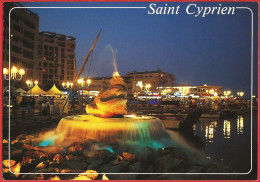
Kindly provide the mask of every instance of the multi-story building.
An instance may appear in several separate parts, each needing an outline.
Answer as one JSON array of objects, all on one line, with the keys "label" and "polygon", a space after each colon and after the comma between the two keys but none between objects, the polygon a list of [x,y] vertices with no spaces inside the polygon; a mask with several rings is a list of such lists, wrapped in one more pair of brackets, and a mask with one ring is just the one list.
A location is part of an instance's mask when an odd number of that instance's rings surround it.
[{"label": "multi-story building", "polygon": [[[21,68],[25,70],[25,74],[22,81],[24,84],[26,79],[37,79],[38,75],[37,68],[38,60],[37,56],[38,44],[39,20],[39,16],[30,10],[24,7],[19,3],[4,2],[3,15],[4,24],[3,29],[3,67],[9,68],[9,30],[10,32],[10,63],[11,67],[16,66],[17,68]],[[9,19],[9,12],[10,14],[10,22]],[[10,31],[9,28],[9,21],[10,23]],[[20,8],[14,8],[18,6]]]},{"label": "multi-story building", "polygon": [[175,80],[175,76],[171,74],[166,72],[162,72],[161,70],[155,70],[157,71],[152,71],[138,72],[134,71],[127,73],[124,77],[124,79],[127,85],[128,94],[133,94],[142,91],[144,88],[145,90],[146,85],[149,85],[149,87],[148,87],[151,92],[155,92],[158,90],[155,88],[160,87],[170,87],[174,84]]},{"label": "multi-story building", "polygon": [[[149,84],[150,85],[149,89],[151,92],[156,91],[158,91],[155,89],[159,86],[172,86],[172,85],[175,80],[175,76],[171,74],[159,70],[155,71],[139,72],[134,71],[126,74],[127,75],[122,76],[126,84],[127,91],[129,95],[140,92],[145,89],[145,86]],[[93,77],[95,78],[91,78],[91,84],[89,88],[89,90],[95,90],[99,91],[106,87],[110,85],[110,82],[112,77]]]},{"label": "multi-story building", "polygon": [[159,87],[157,88],[160,94],[164,95],[165,94],[170,94],[182,96],[188,96],[192,95],[201,96],[218,96],[222,95],[222,86],[209,86],[205,84],[206,85],[200,86],[196,86],[183,84],[179,84],[171,87]]},{"label": "multi-story building", "polygon": [[74,81],[76,73],[76,69],[75,54],[76,45],[75,38],[71,36],[67,36],[62,34],[58,34],[53,32],[48,32],[44,31],[39,33],[38,56],[38,67],[39,85],[51,85],[54,83],[62,85],[62,82],[70,82]]}]

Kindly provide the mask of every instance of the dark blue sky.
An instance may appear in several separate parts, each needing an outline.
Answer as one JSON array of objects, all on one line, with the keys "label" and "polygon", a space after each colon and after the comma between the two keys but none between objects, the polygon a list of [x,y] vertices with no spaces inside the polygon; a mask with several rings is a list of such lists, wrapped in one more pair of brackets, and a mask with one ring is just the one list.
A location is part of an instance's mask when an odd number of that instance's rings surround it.
[{"label": "dark blue sky", "polygon": [[[180,5],[179,15],[148,15],[148,9],[30,9],[40,15],[40,31],[51,31],[76,37],[76,53],[77,67],[79,68],[88,52],[94,39],[101,27],[103,30],[100,39],[94,51],[92,67],[91,66],[90,76],[102,76],[111,75],[113,71],[112,60],[112,55],[108,45],[110,45],[117,51],[117,61],[119,72],[122,75],[133,70],[141,71],[161,69],[175,75],[177,84],[185,84],[202,85],[205,83],[209,85],[221,85],[224,89],[230,89],[234,92],[240,91],[245,91],[248,98],[250,95],[250,76],[251,72],[250,68],[251,52],[251,15],[248,10],[236,9],[234,15],[209,15],[204,18],[200,17],[195,18],[193,15],[188,15],[185,11],[186,7],[189,3],[170,2],[167,6],[176,6]],[[74,7],[101,6],[126,6],[149,7],[149,3],[92,3],[88,2],[76,3],[56,3],[50,2],[42,3],[22,3],[23,5],[36,7],[49,6],[55,7],[59,6]],[[254,77],[257,78],[257,66],[258,16],[257,3],[221,3],[221,6],[249,7],[254,11]],[[219,3],[194,3],[200,6],[219,6]],[[254,81],[255,93],[257,92],[257,80]],[[87,75],[88,63],[83,75]],[[155,3],[159,6],[164,6],[165,3]]]}]

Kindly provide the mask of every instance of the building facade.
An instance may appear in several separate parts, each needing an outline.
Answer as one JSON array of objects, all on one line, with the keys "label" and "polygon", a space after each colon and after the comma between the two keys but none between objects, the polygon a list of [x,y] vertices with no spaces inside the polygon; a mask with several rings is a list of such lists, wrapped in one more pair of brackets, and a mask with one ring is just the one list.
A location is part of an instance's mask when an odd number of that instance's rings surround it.
[{"label": "building facade", "polygon": [[200,86],[196,86],[183,84],[179,84],[171,87],[158,87],[158,92],[162,95],[166,95],[168,94],[178,96],[188,96],[192,95],[199,96],[218,96],[222,95],[222,86],[209,86],[205,84],[206,85]]},{"label": "building facade", "polygon": [[13,3],[5,2],[3,10],[3,51],[3,67],[9,69],[9,12],[10,14],[10,63],[11,67],[15,66],[19,69],[25,69],[25,74],[21,82],[25,83],[25,80],[30,79],[37,79],[38,75],[37,69],[38,63],[37,55],[38,45],[39,20],[39,16],[30,10],[26,8],[13,8],[16,7],[24,7],[19,3]]},{"label": "building facade", "polygon": [[[156,92],[157,90],[156,88],[159,86],[172,86],[175,80],[175,76],[171,74],[159,70],[155,71],[139,72],[134,71],[126,74],[122,76],[126,84],[127,91],[129,95],[135,94],[136,93],[140,93],[146,89],[149,89],[150,92]],[[93,77],[95,78],[91,78],[91,84],[89,88],[89,90],[95,90],[99,91],[106,87],[108,87],[112,78],[113,77]],[[146,88],[147,85],[150,85],[150,88]]]},{"label": "building facade", "polygon": [[38,54],[38,69],[39,85],[51,85],[54,83],[61,85],[64,82],[70,82],[74,81],[76,73],[76,66],[75,53],[76,45],[75,38],[71,36],[67,36],[62,34],[58,34],[53,32],[48,32],[44,31],[39,33]]},{"label": "building facade", "polygon": [[[157,91],[157,87],[170,87],[174,84],[175,80],[175,76],[169,73],[161,71],[162,70],[155,70],[157,71],[152,71],[138,72],[134,71],[127,73],[124,77],[124,79],[127,85],[128,94],[132,94],[139,93],[146,89],[147,90],[149,89],[150,92],[155,92]],[[148,86],[150,87],[145,87]]]}]

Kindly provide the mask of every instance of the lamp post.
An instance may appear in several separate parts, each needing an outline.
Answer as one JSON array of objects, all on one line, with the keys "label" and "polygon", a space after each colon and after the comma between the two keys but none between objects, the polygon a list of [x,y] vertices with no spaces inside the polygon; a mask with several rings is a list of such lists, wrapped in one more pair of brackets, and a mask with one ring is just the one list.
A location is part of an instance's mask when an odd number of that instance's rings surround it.
[{"label": "lamp post", "polygon": [[[9,69],[5,68],[3,68],[3,73],[5,81],[6,80],[11,80],[9,81],[13,80],[14,86],[12,87],[14,87],[13,91],[14,93],[15,87],[15,80],[21,80],[23,76],[24,74],[25,76],[25,70],[21,68],[21,69],[16,68],[18,67],[13,66],[9,72]],[[10,87],[9,90],[10,92]],[[18,76],[19,74],[19,78]]]},{"label": "lamp post", "polygon": [[229,90],[223,92],[224,96],[226,96],[226,97],[231,95],[232,92]]},{"label": "lamp post", "polygon": [[237,92],[237,94],[239,97],[243,97],[244,93],[245,92]]},{"label": "lamp post", "polygon": [[64,89],[69,90],[73,87],[73,83],[71,82],[66,82],[68,83],[63,82],[62,85]]},{"label": "lamp post", "polygon": [[80,89],[82,89],[81,104],[81,113],[83,113],[83,109],[84,95],[83,96],[84,92],[84,87],[88,88],[90,86],[91,82],[90,78],[89,80],[88,78],[86,82],[82,77],[81,79],[77,79],[79,80],[77,81]]},{"label": "lamp post", "polygon": [[145,87],[146,94],[148,94],[150,87],[151,89],[151,84],[148,83],[148,85],[146,82]]},{"label": "lamp post", "polygon": [[36,79],[33,83],[32,78],[31,80],[27,80],[26,83],[26,84],[30,91],[30,97],[32,94],[32,89],[34,85],[38,85],[38,81]]}]

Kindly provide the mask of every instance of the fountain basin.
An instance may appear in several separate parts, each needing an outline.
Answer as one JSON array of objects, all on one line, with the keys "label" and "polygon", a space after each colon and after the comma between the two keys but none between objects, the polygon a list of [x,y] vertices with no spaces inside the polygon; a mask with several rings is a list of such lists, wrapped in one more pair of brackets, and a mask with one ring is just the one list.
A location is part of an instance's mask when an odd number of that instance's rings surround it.
[{"label": "fountain basin", "polygon": [[96,117],[92,115],[78,115],[74,116],[69,116],[62,119],[59,123],[55,132],[63,134],[67,137],[79,139],[90,139],[98,141],[106,142],[125,141],[135,141],[143,143],[148,143],[155,139],[158,139],[165,136],[166,132],[164,127],[159,119],[155,117],[147,116],[139,116],[141,117],[127,115],[122,118],[102,118]]}]

